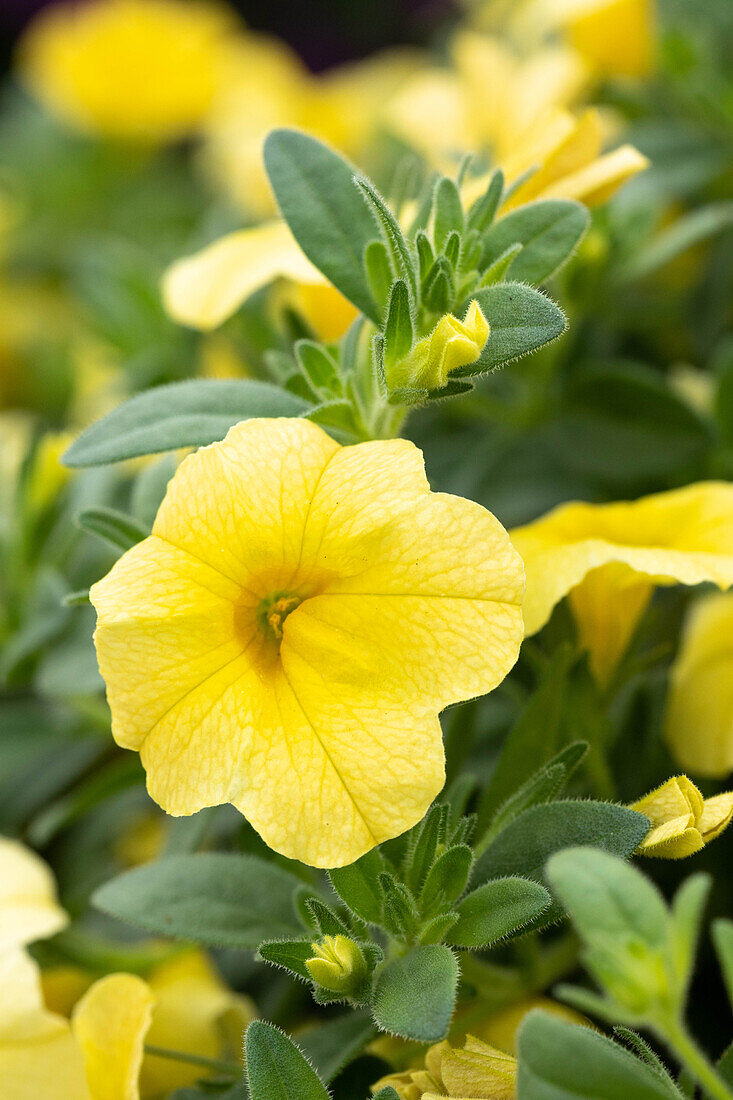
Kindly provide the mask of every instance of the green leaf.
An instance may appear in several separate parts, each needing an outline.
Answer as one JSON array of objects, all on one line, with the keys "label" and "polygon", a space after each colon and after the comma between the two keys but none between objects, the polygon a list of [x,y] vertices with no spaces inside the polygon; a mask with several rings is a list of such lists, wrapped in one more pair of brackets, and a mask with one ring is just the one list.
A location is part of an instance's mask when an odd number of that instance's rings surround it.
[{"label": "green leaf", "polygon": [[562,790],[574,763],[578,762],[588,749],[587,742],[576,742],[553,758],[503,804],[492,820],[490,828],[485,838],[484,845],[488,842],[514,819],[531,806],[543,804],[554,800]]},{"label": "green leaf", "polygon": [[486,190],[473,204],[468,215],[468,226],[481,232],[485,230],[491,223],[501,200],[504,187],[504,176],[502,170],[497,168],[492,175]]},{"label": "green leaf", "polygon": [[293,895],[301,880],[276,865],[256,856],[228,853],[198,853],[170,857],[126,871],[97,890],[92,899],[96,907],[110,914],[158,934],[183,938],[207,944],[253,949],[264,940],[303,934],[294,910]]},{"label": "green leaf", "polygon": [[367,177],[357,176],[354,181],[364,197],[367,208],[372,212],[376,223],[383,235],[397,276],[405,279],[415,300],[417,297],[417,286],[415,270],[410,252],[399,225],[393,214]]},{"label": "green leaf", "polygon": [[672,901],[669,937],[669,950],[678,990],[686,993],[692,973],[703,917],[704,909],[713,883],[709,875],[697,873],[685,880],[679,888]]},{"label": "green leaf", "polygon": [[482,268],[492,265],[510,248],[519,242],[523,247],[511,265],[511,275],[514,280],[541,283],[555,272],[568,258],[579,243],[588,228],[590,216],[586,208],[577,201],[554,199],[530,203],[521,207],[495,222],[484,235],[484,248]]},{"label": "green leaf", "polygon": [[696,244],[726,230],[733,225],[733,201],[725,201],[698,208],[679,218],[645,245],[636,251],[629,263],[625,265],[622,276],[624,283],[645,277],[662,267],[679,255]]},{"label": "green leaf", "polygon": [[248,1026],[245,1038],[245,1056],[247,1076],[251,1100],[329,1100],[328,1092],[297,1046],[279,1029],[264,1021],[256,1020]]},{"label": "green leaf", "polygon": [[311,916],[321,936],[342,934],[348,936],[351,931],[333,910],[319,898],[311,896],[305,900],[305,905]]},{"label": "green leaf", "polygon": [[305,964],[307,959],[313,958],[314,951],[312,942],[307,940],[279,940],[260,943],[258,949],[258,956],[264,960],[300,976],[310,983],[312,979],[309,971]]},{"label": "green leaf", "polygon": [[259,417],[300,416],[310,408],[307,402],[267,382],[247,380],[194,380],[166,385],[138,394],[81,433],[64,455],[65,464],[72,467],[97,465],[184,447],[204,445],[222,439],[233,425],[243,420]]},{"label": "green leaf", "polygon": [[364,1011],[351,1011],[303,1033],[300,1039],[301,1050],[315,1068],[321,1080],[328,1085],[354,1058],[359,1055],[376,1034],[376,1028],[368,1013]]},{"label": "green leaf", "polygon": [[517,1087],[518,1100],[579,1100],[591,1097],[595,1100],[669,1100],[677,1095],[672,1085],[662,1078],[655,1069],[640,1061],[622,1047],[589,1028],[569,1023],[534,1009],[524,1020],[519,1033],[519,1065]]},{"label": "green leaf", "polygon": [[447,1033],[454,1007],[458,980],[458,966],[451,949],[440,945],[424,945],[411,950],[407,955],[393,960],[382,969],[377,978],[372,1004],[374,1018],[381,1030],[422,1042],[438,1042]]},{"label": "green leaf", "polygon": [[537,882],[517,877],[508,877],[488,882],[465,897],[456,907],[459,919],[446,934],[446,941],[457,946],[475,948],[487,946],[511,935],[536,918],[550,906],[552,900],[547,890]]},{"label": "green leaf", "polygon": [[386,1086],[373,1096],[373,1100],[400,1100],[397,1092],[390,1086]]},{"label": "green leaf", "polygon": [[[545,865],[551,856],[565,848],[583,845],[621,856],[627,856],[634,852],[648,831],[648,819],[623,806],[591,801],[560,801],[533,807],[511,822],[491,843],[476,864],[473,881],[480,883],[499,877],[518,875],[543,883]],[[541,918],[543,922],[557,919],[563,910],[554,904]]]},{"label": "green leaf", "polygon": [[379,308],[380,322],[388,300],[393,280],[393,274],[387,249],[382,240],[372,240],[366,248],[364,256],[364,263],[368,284],[372,297]]},{"label": "green leaf", "polygon": [[482,276],[479,285],[485,287],[501,282],[513,262],[522,250],[522,244],[516,243],[508,248],[502,253],[487,267]]},{"label": "green leaf", "polygon": [[414,847],[410,855],[404,881],[413,890],[417,892],[423,884],[435,859],[437,848],[447,815],[447,808],[439,804],[434,804],[414,831]]},{"label": "green leaf", "polygon": [[116,549],[126,551],[149,535],[150,531],[132,517],[108,507],[99,507],[84,510],[75,518],[79,527],[98,536]]},{"label": "green leaf", "polygon": [[452,233],[462,234],[464,226],[464,215],[459,191],[455,182],[447,177],[442,177],[438,183],[435,191],[433,236],[436,250],[441,251]]},{"label": "green leaf", "polygon": [[455,901],[463,892],[467,884],[473,861],[473,850],[466,845],[458,845],[450,848],[441,854],[432,867],[423,886],[420,901],[422,908],[429,913],[435,906],[445,907]]},{"label": "green leaf", "polygon": [[733,920],[717,919],[712,926],[712,936],[731,1006],[733,1007]]},{"label": "green leaf", "polygon": [[490,334],[478,361],[457,372],[453,375],[483,373],[534,351],[560,336],[566,329],[566,320],[561,308],[539,291],[519,283],[506,282],[478,290],[466,303],[473,299],[477,301],[490,325]]},{"label": "green leaf", "polygon": [[412,348],[413,340],[413,329],[408,288],[404,280],[398,279],[394,284],[391,291],[384,333],[384,361],[387,372],[408,356]]},{"label": "green leaf", "polygon": [[547,863],[546,874],[554,893],[561,901],[583,939],[591,944],[599,937],[626,940],[630,938],[641,939],[654,948],[662,947],[667,939],[668,911],[661,893],[643,873],[616,856],[588,847],[577,847],[558,852]]},{"label": "green leaf", "polygon": [[374,222],[354,184],[355,168],[317,139],[295,130],[279,129],[270,133],[265,142],[264,151],[265,166],[282,213],[300,247],[317,268],[364,314],[379,324],[381,312],[372,296],[363,264],[366,249],[376,236]]},{"label": "green leaf", "polygon": [[330,870],[329,875],[332,886],[344,902],[356,915],[369,924],[380,924],[382,919],[383,893],[379,883],[379,875],[387,869],[388,865],[384,857],[378,849],[373,849],[354,863],[347,866]]},{"label": "green leaf", "polygon": [[303,339],[296,342],[293,349],[302,370],[314,392],[326,396],[341,396],[343,391],[342,382],[335,362],[322,345],[310,340]]}]

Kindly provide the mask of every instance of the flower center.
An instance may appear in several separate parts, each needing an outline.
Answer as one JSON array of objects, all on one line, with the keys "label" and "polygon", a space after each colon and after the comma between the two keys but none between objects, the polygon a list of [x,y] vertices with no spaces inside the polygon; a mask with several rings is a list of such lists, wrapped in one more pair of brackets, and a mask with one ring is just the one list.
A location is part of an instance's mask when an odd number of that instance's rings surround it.
[{"label": "flower center", "polygon": [[301,597],[291,592],[276,592],[264,597],[258,607],[256,614],[257,623],[266,636],[278,642],[282,641],[283,633],[283,625],[286,618],[301,602]]}]

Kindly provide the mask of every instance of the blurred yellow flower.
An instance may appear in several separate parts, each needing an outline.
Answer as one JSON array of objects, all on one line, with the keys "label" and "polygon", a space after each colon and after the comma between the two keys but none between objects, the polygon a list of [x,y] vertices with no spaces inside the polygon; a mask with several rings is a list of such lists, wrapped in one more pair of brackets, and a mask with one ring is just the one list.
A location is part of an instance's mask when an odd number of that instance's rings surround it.
[{"label": "blurred yellow flower", "polygon": [[139,1100],[140,1093],[138,1084],[143,1055],[143,1047],[150,1024],[154,999],[151,990],[141,978],[131,974],[114,973],[94,983],[77,1004],[72,1015],[72,1031],[82,1053],[91,1100]]},{"label": "blurred yellow flower", "polygon": [[671,678],[665,718],[665,736],[673,757],[680,766],[696,774],[711,777],[724,777],[733,770],[733,594],[714,594],[701,599],[692,610],[684,629],[680,650],[671,671]]},{"label": "blurred yellow flower", "polygon": [[438,711],[451,703],[492,690],[513,666],[521,639],[522,566],[503,528],[491,514],[469,500],[430,492],[420,451],[405,440],[376,441],[343,448],[306,419],[250,420],[231,429],[226,439],[185,458],[170,484],[150,536],[126,553],[90,594],[99,616],[95,642],[112,712],[112,731],[119,745],[140,751],[152,797],[170,814],[190,814],[207,805],[233,802],[275,850],[318,866],[342,866],[418,821],[444,782],[444,762]]},{"label": "blurred yellow flower", "polygon": [[[148,983],[154,998],[151,1023],[146,1040],[149,1045],[212,1059],[241,1060],[244,1030],[257,1013],[250,998],[231,992],[205,953],[197,949],[190,949],[155,967],[148,977]],[[192,1084],[207,1073],[201,1067],[146,1053],[143,1060],[140,1081],[141,1096],[153,1098]]]},{"label": "blurred yellow flower", "polygon": [[723,590],[733,584],[733,483],[703,482],[633,501],[607,504],[568,503],[532,523],[513,530],[511,536],[525,563],[528,583],[523,607],[527,636],[535,633],[547,622],[555,605],[568,594],[582,644],[590,651],[592,669],[601,682],[607,680],[624,651],[656,586],[712,582]]},{"label": "blurred yellow flower", "polygon": [[404,386],[413,386],[426,389],[437,389],[445,386],[452,371],[477,361],[489,335],[489,326],[477,302],[473,299],[462,321],[451,314],[444,315],[430,334],[416,343],[409,356],[388,370],[386,380],[388,388],[392,390]]},{"label": "blurred yellow flower", "polygon": [[284,43],[265,35],[241,36],[235,49],[231,51],[221,92],[207,121],[202,160],[204,168],[241,208],[257,218],[270,217],[277,209],[263,166],[263,143],[269,130],[284,126],[304,129],[348,156],[360,160],[377,133],[385,101],[422,62],[419,53],[406,50],[385,51],[370,58],[313,75]]},{"label": "blurred yellow flower", "polygon": [[0,836],[0,951],[31,943],[36,940],[51,936],[67,924],[68,918],[65,912],[58,904],[54,879],[47,865],[38,855],[17,841]]},{"label": "blurred yellow flower", "polygon": [[424,1069],[409,1070],[399,1073],[387,1075],[373,1086],[375,1092],[384,1087],[391,1086],[402,1100],[439,1100],[444,1097],[478,1100],[513,1100],[516,1094],[517,1063],[514,1058],[469,1035],[461,1049],[445,1041],[427,1049]]},{"label": "blurred yellow flower", "polygon": [[587,1023],[586,1018],[567,1006],[546,997],[532,997],[486,1014],[485,1008],[482,1019],[478,1014],[480,1010],[480,1002],[469,1002],[457,1010],[451,1034],[461,1033],[466,1023],[474,1036],[493,1047],[515,1056],[517,1052],[517,1036],[519,1028],[526,1015],[534,1009],[539,1009],[561,1019],[576,1023]]},{"label": "blurred yellow flower", "polygon": [[90,0],[86,3],[66,3],[50,6],[35,18],[19,46],[18,65],[21,77],[50,111],[83,130],[128,140],[156,142],[174,140],[198,129],[212,106],[221,79],[228,36],[237,28],[233,17],[226,7],[213,0]]},{"label": "blurred yellow flower", "polygon": [[44,968],[41,973],[41,985],[44,1004],[49,1011],[68,1018],[76,1004],[94,982],[94,975],[81,967],[70,964],[63,964]]},{"label": "blurred yellow flower", "polygon": [[[511,183],[531,170],[532,174],[518,186],[506,207],[512,207],[535,199],[555,197],[572,198],[594,205],[605,201],[624,182],[647,166],[647,160],[632,146],[626,145],[602,155],[603,135],[599,114],[591,109],[577,117],[570,109],[585,84],[588,74],[576,53],[559,47],[546,47],[522,58],[497,38],[465,30],[456,35],[452,48],[453,68],[427,70],[419,73],[392,97],[386,108],[392,130],[431,160],[446,169],[459,153],[488,152],[494,165],[500,166]],[[468,202],[476,198],[486,187],[486,177],[470,181],[463,191]]]},{"label": "blurred yellow flower", "polygon": [[700,850],[710,841],[716,838],[729,824],[733,815],[733,792],[727,792],[705,799],[695,785],[684,774],[671,778],[658,788],[633,804],[631,808],[649,817],[651,829],[640,846],[638,853],[649,856],[674,859],[686,857]]},{"label": "blurred yellow flower", "polygon": [[646,76],[652,67],[654,52],[654,0],[545,0],[554,23],[563,29],[570,44],[598,76],[640,78]]},{"label": "blurred yellow flower", "polygon": [[44,1009],[38,966],[23,950],[13,949],[0,953],[0,1078],[3,1100],[103,1100],[102,1096],[91,1098],[86,1084],[84,1066],[80,1050],[73,1037],[67,1020]]},{"label": "blurred yellow flower", "polygon": [[26,491],[28,506],[34,513],[39,513],[54,503],[68,482],[72,472],[62,464],[61,457],[74,438],[70,431],[45,432],[38,441],[33,456],[26,484]]}]

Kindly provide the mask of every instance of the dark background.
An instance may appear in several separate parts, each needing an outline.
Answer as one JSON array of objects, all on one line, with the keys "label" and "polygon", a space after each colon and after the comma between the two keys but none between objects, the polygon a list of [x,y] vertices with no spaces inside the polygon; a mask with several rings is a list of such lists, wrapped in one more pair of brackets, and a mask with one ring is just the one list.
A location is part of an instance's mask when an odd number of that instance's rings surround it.
[{"label": "dark background", "polygon": [[[234,0],[229,5],[238,10],[249,27],[275,34],[292,45],[312,69],[319,70],[340,62],[365,56],[383,46],[408,43],[421,44],[427,41],[455,6],[454,0],[270,0]],[[54,4],[59,0],[0,0],[0,68],[5,69],[9,65],[14,43],[23,27],[40,8]]]}]

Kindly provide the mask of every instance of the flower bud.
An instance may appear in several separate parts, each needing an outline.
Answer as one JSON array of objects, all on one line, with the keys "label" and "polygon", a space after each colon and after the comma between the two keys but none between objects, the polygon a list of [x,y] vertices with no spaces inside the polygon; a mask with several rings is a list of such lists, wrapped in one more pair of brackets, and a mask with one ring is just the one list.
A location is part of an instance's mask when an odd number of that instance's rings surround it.
[{"label": "flower bud", "polygon": [[430,334],[417,342],[408,356],[388,371],[386,381],[390,391],[406,386],[430,390],[443,388],[454,370],[477,361],[489,335],[489,325],[475,299],[470,305],[463,321],[451,314],[445,314]]},{"label": "flower bud", "polygon": [[306,961],[306,966],[313,980],[321,986],[334,993],[347,994],[356,992],[367,976],[367,967],[364,957],[358,945],[347,937],[339,934],[335,936],[325,936],[321,943],[312,943],[314,956]]}]

